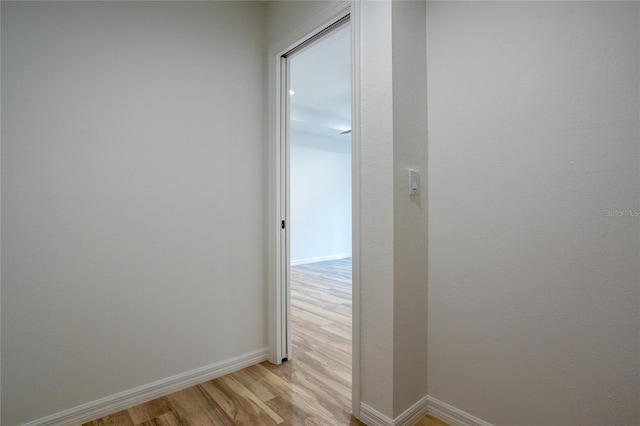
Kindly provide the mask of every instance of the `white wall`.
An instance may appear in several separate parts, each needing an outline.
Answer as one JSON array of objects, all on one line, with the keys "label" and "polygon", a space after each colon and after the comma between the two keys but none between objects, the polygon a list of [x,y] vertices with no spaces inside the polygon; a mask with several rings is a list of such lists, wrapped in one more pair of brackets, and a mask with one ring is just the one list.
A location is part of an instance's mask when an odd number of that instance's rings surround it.
[{"label": "white wall", "polygon": [[339,256],[346,257],[351,255],[351,147],[349,134],[338,137],[331,137],[293,130],[291,134],[290,158],[291,258],[292,264],[306,263]]},{"label": "white wall", "polygon": [[[427,208],[427,127],[426,36],[426,2],[394,1],[393,6],[393,112],[394,214],[394,295],[394,419],[427,395],[427,229],[428,225]],[[421,179],[419,195],[408,196],[409,186],[408,169],[418,170]]]},{"label": "white wall", "polygon": [[[345,2],[349,0],[307,0],[301,1],[279,0],[269,1],[266,10],[267,23],[266,26],[266,36],[268,47],[280,45],[283,40],[288,40],[292,36],[295,38],[301,38],[307,36],[305,23],[311,19],[323,13],[337,4]],[[299,40],[295,40],[290,43],[294,43]]]},{"label": "white wall", "polygon": [[12,426],[167,377],[263,348],[266,344],[264,262],[264,5],[245,2],[170,3],[138,2],[2,2],[2,422]]},{"label": "white wall", "polygon": [[393,368],[393,216],[394,202],[393,125],[393,86],[392,63],[392,23],[391,2],[361,2],[360,7],[361,32],[360,37],[361,63],[360,68],[361,78],[360,97],[361,139],[360,180],[361,184],[360,205],[361,313],[360,325],[361,331],[361,362],[360,366],[362,403],[389,418],[393,418],[394,373]]},{"label": "white wall", "polygon": [[496,425],[539,425],[640,424],[639,331],[639,217],[606,215],[609,210],[639,209],[639,97],[640,5],[636,2],[489,2],[427,3],[429,158],[429,395]]},{"label": "white wall", "polygon": [[[425,5],[421,2],[361,2],[361,135],[361,265],[361,373],[362,415],[365,420],[374,421],[382,415],[388,423],[405,417],[409,408],[415,405],[420,410],[427,393],[427,225],[426,184],[427,162],[426,129],[426,98]],[[414,198],[408,195],[408,168],[422,173],[422,193]]]}]

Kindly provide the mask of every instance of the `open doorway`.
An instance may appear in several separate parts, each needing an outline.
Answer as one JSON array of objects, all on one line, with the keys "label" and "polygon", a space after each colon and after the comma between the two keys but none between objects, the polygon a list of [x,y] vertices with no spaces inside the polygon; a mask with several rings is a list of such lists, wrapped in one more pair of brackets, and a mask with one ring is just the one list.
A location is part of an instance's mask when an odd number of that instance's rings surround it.
[{"label": "open doorway", "polygon": [[345,374],[350,375],[351,353],[351,277],[352,225],[351,202],[351,40],[350,25],[346,20],[287,57],[288,75],[288,149],[289,157],[287,197],[290,224],[288,236],[289,258],[288,273],[290,329],[289,357],[297,351],[305,353],[314,352],[317,356],[340,361],[335,367],[347,367]]},{"label": "open doorway", "polygon": [[292,266],[351,258],[352,243],[351,192],[351,111],[350,28],[348,24],[331,32],[311,46],[290,58],[289,85],[290,122],[289,144],[290,156],[289,192],[290,214],[290,258]]},{"label": "open doorway", "polygon": [[[267,272],[269,277],[268,296],[269,300],[268,321],[269,362],[282,368],[281,372],[301,378],[308,384],[312,382],[337,403],[335,414],[341,412],[349,418],[351,411],[357,416],[360,412],[360,330],[359,326],[360,304],[360,244],[359,219],[360,169],[359,108],[360,66],[358,3],[354,5],[356,10],[352,20],[350,3],[339,2],[309,20],[270,49],[269,60],[270,91],[268,184],[269,188],[268,221],[271,225],[268,229],[268,253]],[[348,269],[351,279],[347,287],[349,299],[342,306],[347,325],[340,330],[345,343],[342,358],[348,369],[337,371],[341,384],[339,392],[333,391],[333,386],[325,386],[317,380],[316,370],[332,370],[324,364],[330,357],[307,352],[313,358],[308,366],[299,365],[300,355],[292,350],[291,293],[291,278],[293,273],[291,263],[290,165],[292,122],[297,120],[295,132],[306,126],[317,126],[313,121],[304,125],[304,107],[290,116],[292,98],[303,100],[301,88],[290,87],[291,79],[291,61],[341,29],[345,30],[347,75],[345,81],[347,88],[342,106],[344,117],[341,124],[325,122],[323,131],[331,131],[331,136],[346,138],[351,147],[351,177],[346,182],[351,182],[351,228],[352,258]],[[323,332],[335,327],[325,325],[312,327]],[[311,255],[302,259],[318,259],[322,255]],[[337,87],[334,78],[328,87]],[[311,65],[315,67],[321,65],[315,60]],[[318,86],[318,80],[311,86]],[[349,133],[352,124],[353,133]],[[312,102],[307,105],[316,106]]]},{"label": "open doorway", "polygon": [[286,153],[285,200],[288,222],[286,229],[286,311],[287,337],[283,353],[315,376],[314,381],[325,382],[328,389],[333,389],[337,398],[335,402],[348,414],[350,407],[352,364],[352,160],[351,133],[351,29],[348,17],[283,57],[286,75],[282,89],[286,101],[286,135],[283,148]]}]

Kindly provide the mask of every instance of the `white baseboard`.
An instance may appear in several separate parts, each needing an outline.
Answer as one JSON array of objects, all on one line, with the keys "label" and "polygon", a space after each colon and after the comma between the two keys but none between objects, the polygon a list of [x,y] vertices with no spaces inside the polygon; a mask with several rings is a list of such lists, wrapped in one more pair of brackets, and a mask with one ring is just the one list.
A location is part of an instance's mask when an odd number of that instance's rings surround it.
[{"label": "white baseboard", "polygon": [[492,425],[465,412],[457,408],[429,396],[425,396],[400,415],[394,419],[390,418],[364,403],[360,404],[360,420],[369,426],[412,426],[428,413],[452,426],[492,426]]},{"label": "white baseboard", "polygon": [[492,425],[457,408],[429,396],[427,396],[427,413],[453,426],[492,426]]},{"label": "white baseboard", "polygon": [[399,416],[394,419],[393,426],[412,426],[428,413],[428,396],[425,396],[406,410]]},{"label": "white baseboard", "polygon": [[428,397],[425,396],[406,410],[406,411],[394,419],[388,417],[364,403],[361,403],[360,412],[360,420],[370,426],[412,426],[423,417],[427,414],[427,405]]},{"label": "white baseboard", "polygon": [[169,394],[195,385],[206,381],[214,379],[264,361],[268,358],[268,348],[262,348],[236,357],[166,378],[94,401],[25,424],[22,426],[69,426],[81,424]]},{"label": "white baseboard", "polygon": [[360,420],[369,426],[393,426],[393,420],[364,403],[361,403],[360,408]]},{"label": "white baseboard", "polygon": [[294,260],[291,261],[291,266],[295,266],[305,264],[320,262],[326,261],[343,259],[352,257],[352,253],[342,253],[344,254],[339,254],[319,257],[302,259]]}]

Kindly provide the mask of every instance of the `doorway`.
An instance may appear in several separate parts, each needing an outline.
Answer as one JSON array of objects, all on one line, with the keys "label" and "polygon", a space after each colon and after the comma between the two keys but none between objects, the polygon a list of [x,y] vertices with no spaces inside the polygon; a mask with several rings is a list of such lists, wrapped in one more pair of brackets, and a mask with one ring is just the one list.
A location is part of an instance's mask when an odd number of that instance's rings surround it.
[{"label": "doorway", "polygon": [[349,413],[351,408],[348,402],[352,389],[352,154],[351,133],[352,100],[351,86],[351,25],[348,15],[320,33],[299,45],[281,57],[283,111],[281,148],[283,153],[283,190],[282,205],[287,217],[283,224],[283,314],[284,336],[282,348],[283,359],[295,364],[288,368],[301,369],[313,376],[313,383],[325,383],[326,389],[333,389],[333,395],[323,395],[328,403],[335,406],[337,413]]},{"label": "doorway", "polygon": [[[305,124],[304,109],[300,109],[290,117],[292,99],[303,93],[291,85],[291,59],[318,44],[327,36],[340,29],[348,28],[350,49],[349,66],[351,70],[347,81],[350,85],[350,105],[342,107],[346,118],[341,124],[325,122],[326,131],[332,131],[331,136],[349,140],[351,147],[351,193],[352,225],[351,302],[351,333],[342,333],[351,338],[351,411],[357,416],[360,411],[360,298],[360,233],[359,229],[360,195],[360,138],[359,134],[360,38],[359,4],[343,2],[335,4],[309,20],[270,49],[269,58],[270,101],[269,116],[268,185],[269,189],[268,220],[268,245],[267,272],[269,277],[268,296],[269,300],[268,321],[269,361],[276,365],[291,358],[295,362],[296,356],[291,347],[291,264],[291,209],[289,196],[291,188],[290,176],[291,138],[292,134],[311,124]],[[317,259],[323,256],[311,254],[302,259]],[[349,118],[351,118],[353,132],[349,133]],[[294,363],[289,362],[287,369],[292,368]],[[291,129],[291,118],[296,129]],[[296,102],[302,102],[302,95]],[[300,268],[305,265],[293,265]]]},{"label": "doorway", "polygon": [[352,252],[351,171],[351,38],[349,21],[345,19],[287,56],[286,60],[288,85],[284,88],[288,99],[288,128],[285,149],[288,154],[286,201],[289,221],[287,245],[289,262],[286,273],[288,326],[287,341],[284,351],[290,359],[297,350],[314,351],[333,360],[347,359],[348,363],[341,362],[335,368],[346,366],[350,370],[351,358],[351,256]]}]

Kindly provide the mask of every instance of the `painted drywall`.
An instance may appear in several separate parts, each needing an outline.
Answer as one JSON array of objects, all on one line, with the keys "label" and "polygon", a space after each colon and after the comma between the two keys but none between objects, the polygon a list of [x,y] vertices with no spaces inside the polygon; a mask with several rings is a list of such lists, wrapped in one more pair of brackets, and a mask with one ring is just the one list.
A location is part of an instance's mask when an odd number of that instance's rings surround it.
[{"label": "painted drywall", "polygon": [[360,240],[361,288],[361,366],[361,402],[388,417],[393,419],[393,298],[394,184],[393,143],[393,109],[388,107],[393,104],[392,57],[392,35],[391,2],[361,2],[360,7],[360,53],[361,57],[360,72],[361,77],[360,98],[361,142],[360,176],[361,188]]},{"label": "painted drywall", "polygon": [[[394,199],[393,304],[394,313],[393,358],[394,384],[393,393],[393,413],[396,418],[427,395],[427,229],[428,225],[427,208],[427,145],[426,42],[426,27],[425,2],[394,1],[392,5],[393,64],[393,135]],[[421,179],[419,194],[409,196],[409,169],[419,171]]]},{"label": "painted drywall", "polygon": [[290,151],[290,194],[291,264],[298,264],[343,257],[351,257],[351,153],[350,135],[331,137],[309,133],[292,131]]},{"label": "painted drywall", "polygon": [[264,4],[247,2],[2,2],[2,424],[19,424],[148,383],[265,347],[264,220]]},{"label": "painted drywall", "polygon": [[266,10],[266,37],[268,47],[281,46],[283,42],[287,45],[295,43],[299,41],[299,39],[307,36],[307,29],[305,23],[335,6],[336,4],[348,2],[348,0],[339,0],[335,1],[325,0],[294,1],[284,0],[277,0],[275,1],[269,1]]},{"label": "painted drywall", "polygon": [[535,425],[640,424],[639,277],[639,98],[640,4],[636,2],[428,2],[427,7],[427,54],[429,149],[429,261],[428,394],[494,425]]}]

